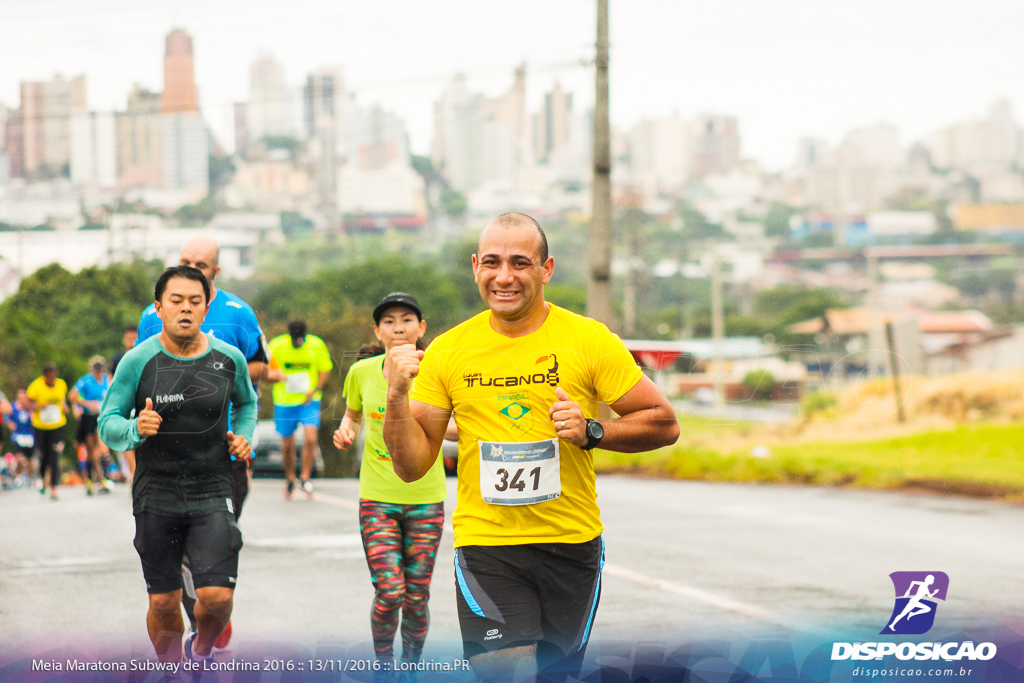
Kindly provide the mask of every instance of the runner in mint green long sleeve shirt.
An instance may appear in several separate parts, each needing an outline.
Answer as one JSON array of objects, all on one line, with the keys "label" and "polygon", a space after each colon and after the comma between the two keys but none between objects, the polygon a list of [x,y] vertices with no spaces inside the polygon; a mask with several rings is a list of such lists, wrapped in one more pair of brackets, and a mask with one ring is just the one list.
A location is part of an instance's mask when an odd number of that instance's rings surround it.
[{"label": "runner in mint green long sleeve shirt", "polygon": [[185,655],[194,660],[209,658],[215,641],[230,621],[242,539],[234,513],[231,458],[248,458],[252,452],[249,442],[256,423],[256,397],[249,379],[246,361],[239,350],[200,331],[209,306],[210,285],[201,271],[184,265],[167,269],[155,287],[156,310],[163,323],[162,332],[132,349],[120,362],[98,419],[102,441],[119,450],[136,449],[136,469],[132,487],[133,511],[136,521],[135,547],[140,557],[149,595],[148,631],[160,660],[170,663],[179,662],[184,628],[180,610],[183,555],[188,554],[198,601],[195,612],[198,627],[185,644]]}]

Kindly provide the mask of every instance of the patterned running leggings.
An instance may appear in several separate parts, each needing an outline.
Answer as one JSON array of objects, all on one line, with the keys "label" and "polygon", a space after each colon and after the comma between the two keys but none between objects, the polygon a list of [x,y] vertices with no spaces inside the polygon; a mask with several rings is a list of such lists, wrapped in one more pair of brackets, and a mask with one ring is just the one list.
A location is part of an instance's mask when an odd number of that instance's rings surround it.
[{"label": "patterned running leggings", "polygon": [[429,617],[428,607],[429,587],[444,522],[443,503],[410,505],[379,502],[361,499],[359,517],[364,550],[376,592],[371,613],[371,629],[377,658],[392,658],[395,634],[399,624],[399,608],[401,608],[402,658],[407,661],[419,661],[428,629]]}]

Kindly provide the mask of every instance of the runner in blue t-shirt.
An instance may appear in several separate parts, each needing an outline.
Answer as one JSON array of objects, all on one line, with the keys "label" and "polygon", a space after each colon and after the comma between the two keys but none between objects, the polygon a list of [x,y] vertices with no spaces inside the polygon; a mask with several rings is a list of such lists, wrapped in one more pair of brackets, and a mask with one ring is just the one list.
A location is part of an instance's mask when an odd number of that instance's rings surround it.
[{"label": "runner in blue t-shirt", "polygon": [[[240,350],[247,362],[249,375],[258,396],[258,384],[260,380],[277,381],[283,380],[283,373],[269,369],[270,355],[267,349],[267,343],[252,308],[240,298],[215,286],[215,279],[219,272],[219,244],[209,236],[199,235],[188,240],[181,248],[178,265],[190,266],[202,271],[210,284],[211,294],[209,309],[200,329]],[[236,461],[232,469],[234,508],[237,521],[250,486],[248,468],[251,458],[244,461]],[[153,304],[149,304],[141,316],[136,347],[162,331],[162,324]],[[186,560],[182,601],[195,631],[196,621],[194,616],[195,592]],[[218,649],[226,647],[231,637],[232,629],[230,622],[214,646]],[[258,432],[255,432],[251,445],[253,452],[258,445]]]},{"label": "runner in blue t-shirt", "polygon": [[29,485],[34,474],[33,460],[34,450],[34,431],[31,419],[32,414],[31,403],[24,389],[18,389],[15,401],[6,417],[7,425],[11,432],[11,438],[16,448],[16,455],[18,462],[19,483],[25,488]]},{"label": "runner in blue t-shirt", "polygon": [[112,490],[113,484],[107,477],[100,462],[103,447],[97,435],[97,422],[101,407],[110,385],[110,379],[106,372],[106,360],[98,355],[89,359],[90,372],[79,379],[69,393],[68,398],[78,421],[76,440],[80,449],[83,444],[86,449],[86,462],[83,477],[87,495],[94,495],[94,482],[101,492],[108,493]]}]

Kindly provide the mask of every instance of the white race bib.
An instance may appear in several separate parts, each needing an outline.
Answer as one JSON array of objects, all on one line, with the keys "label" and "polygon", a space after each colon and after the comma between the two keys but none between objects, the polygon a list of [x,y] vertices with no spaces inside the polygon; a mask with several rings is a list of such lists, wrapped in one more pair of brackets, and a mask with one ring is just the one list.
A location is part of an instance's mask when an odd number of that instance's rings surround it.
[{"label": "white race bib", "polygon": [[30,434],[14,434],[13,437],[14,442],[19,446],[23,448],[30,448],[34,446],[34,436]]},{"label": "white race bib", "polygon": [[309,392],[311,387],[310,376],[308,372],[302,372],[300,373],[290,373],[286,375],[286,391],[289,393],[298,393],[305,394]]},{"label": "white race bib", "polygon": [[510,443],[478,441],[480,457],[480,483],[482,496],[487,503],[499,505],[529,505],[554,499],[560,497],[560,463],[558,438],[534,442]]},{"label": "white race bib", "polygon": [[61,421],[62,413],[59,404],[51,404],[41,408],[39,415],[40,423],[47,425],[59,423]]}]

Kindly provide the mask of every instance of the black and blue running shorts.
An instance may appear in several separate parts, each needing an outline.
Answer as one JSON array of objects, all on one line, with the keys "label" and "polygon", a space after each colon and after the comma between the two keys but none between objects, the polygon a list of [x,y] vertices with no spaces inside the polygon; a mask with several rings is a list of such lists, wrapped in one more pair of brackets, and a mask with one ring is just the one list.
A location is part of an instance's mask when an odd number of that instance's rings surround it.
[{"label": "black and blue running shorts", "polygon": [[457,604],[466,657],[497,650],[536,643],[539,669],[568,666],[578,671],[590,634],[599,601],[604,553],[603,538],[599,537],[584,543],[540,543],[504,546],[463,546],[456,549],[455,563]]}]

